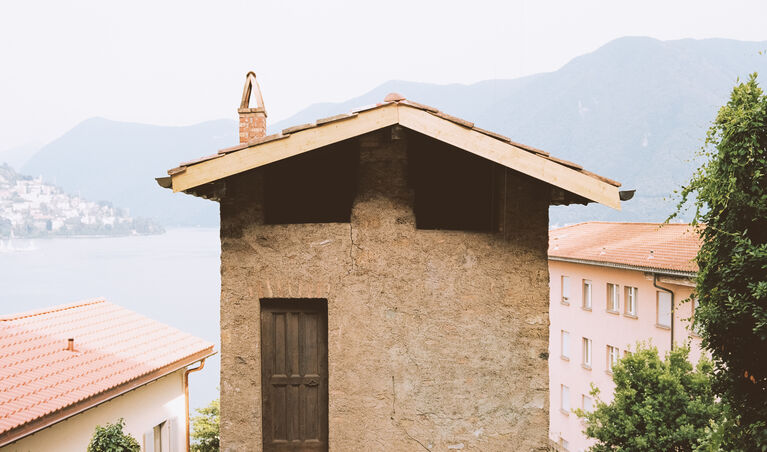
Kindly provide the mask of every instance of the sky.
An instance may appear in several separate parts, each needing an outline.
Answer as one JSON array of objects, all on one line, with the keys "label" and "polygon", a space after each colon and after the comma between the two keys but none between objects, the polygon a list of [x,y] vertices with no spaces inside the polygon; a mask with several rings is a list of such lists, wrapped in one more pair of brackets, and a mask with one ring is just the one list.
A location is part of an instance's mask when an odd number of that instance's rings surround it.
[{"label": "sky", "polygon": [[165,125],[185,125],[220,118],[235,119],[246,72],[253,70],[258,76],[270,122],[278,121],[316,102],[341,101],[360,95],[386,81],[394,79],[443,84],[514,78],[557,69],[573,58],[591,51],[621,36],[651,36],[662,40],[717,37],[753,41],[767,40],[767,1],[646,0],[640,1],[590,0],[566,1],[413,1],[225,1],[162,0],[119,2],[99,0],[72,1],[0,0],[0,152],[22,145],[48,143],[88,117]]}]

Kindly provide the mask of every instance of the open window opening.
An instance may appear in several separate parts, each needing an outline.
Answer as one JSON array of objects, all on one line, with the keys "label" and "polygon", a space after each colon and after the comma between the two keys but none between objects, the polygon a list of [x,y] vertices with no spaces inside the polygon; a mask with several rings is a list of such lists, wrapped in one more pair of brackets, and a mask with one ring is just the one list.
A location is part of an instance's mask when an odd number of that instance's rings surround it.
[{"label": "open window opening", "polygon": [[496,164],[458,148],[417,133],[411,133],[409,137],[408,156],[409,180],[415,192],[415,205],[416,227],[420,229],[433,229],[479,231],[493,231],[497,229],[496,224],[494,200],[495,182],[498,169]]},{"label": "open window opening", "polygon": [[355,144],[352,139],[265,166],[264,207],[265,224],[325,223],[350,222],[352,206],[356,192],[359,157]]}]

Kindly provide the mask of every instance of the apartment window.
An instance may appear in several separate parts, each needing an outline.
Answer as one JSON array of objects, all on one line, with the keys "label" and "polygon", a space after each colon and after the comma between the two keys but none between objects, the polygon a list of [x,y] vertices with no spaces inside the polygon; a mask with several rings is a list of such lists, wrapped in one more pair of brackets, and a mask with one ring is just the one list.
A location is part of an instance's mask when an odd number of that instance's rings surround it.
[{"label": "apartment window", "polygon": [[625,315],[637,317],[637,303],[638,289],[634,287],[630,287],[626,286],[625,289],[625,303],[624,301],[625,309]]},{"label": "apartment window", "polygon": [[563,438],[561,437],[560,436],[559,442],[560,446],[565,450],[569,450],[569,442]]},{"label": "apartment window", "polygon": [[592,307],[592,285],[591,281],[587,280],[583,280],[583,298],[582,305],[583,309],[588,309],[589,311]]},{"label": "apartment window", "polygon": [[619,286],[611,283],[607,283],[607,311],[613,313],[619,313],[619,292],[618,294]]},{"label": "apartment window", "polygon": [[560,408],[562,411],[569,412],[570,408],[569,387],[564,385],[561,385],[561,404]]},{"label": "apartment window", "polygon": [[699,306],[697,300],[694,298],[690,298],[692,309],[690,321],[691,323],[691,330],[695,335],[700,336],[701,332],[700,325],[696,322],[697,311]]},{"label": "apartment window", "polygon": [[561,303],[564,304],[569,305],[570,291],[570,280],[568,276],[561,276]]},{"label": "apartment window", "polygon": [[562,330],[561,333],[561,358],[569,360],[570,356],[569,339],[569,332]]},{"label": "apartment window", "polygon": [[657,291],[657,318],[656,322],[658,326],[669,328],[671,327],[672,308],[671,305],[671,296],[669,293],[661,291]]},{"label": "apartment window", "polygon": [[592,364],[592,340],[584,337],[582,341],[582,346],[583,350],[582,355],[582,364],[584,367],[591,368]]},{"label": "apartment window", "polygon": [[607,371],[612,372],[615,364],[617,364],[619,357],[619,352],[618,348],[608,345],[607,348]]},{"label": "apartment window", "polygon": [[582,397],[582,407],[583,411],[588,412],[592,412],[593,410],[593,400],[590,396],[583,394]]}]

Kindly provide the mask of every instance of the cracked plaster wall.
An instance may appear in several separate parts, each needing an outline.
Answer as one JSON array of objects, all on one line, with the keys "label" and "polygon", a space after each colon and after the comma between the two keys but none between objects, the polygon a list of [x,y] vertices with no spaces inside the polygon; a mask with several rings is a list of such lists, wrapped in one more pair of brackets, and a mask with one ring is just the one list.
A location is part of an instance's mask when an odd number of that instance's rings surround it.
[{"label": "cracked plaster wall", "polygon": [[221,306],[221,451],[261,451],[260,297],[319,297],[328,299],[329,401],[329,446],[331,451],[384,451],[453,450],[474,451],[545,450],[548,426],[548,275],[547,262],[548,190],[541,183],[509,171],[504,194],[500,228],[506,232],[490,233],[415,229],[413,194],[406,184],[407,155],[404,140],[361,151],[358,188],[350,223],[263,225],[263,176],[257,169],[227,181],[227,195],[221,204],[222,283]]}]

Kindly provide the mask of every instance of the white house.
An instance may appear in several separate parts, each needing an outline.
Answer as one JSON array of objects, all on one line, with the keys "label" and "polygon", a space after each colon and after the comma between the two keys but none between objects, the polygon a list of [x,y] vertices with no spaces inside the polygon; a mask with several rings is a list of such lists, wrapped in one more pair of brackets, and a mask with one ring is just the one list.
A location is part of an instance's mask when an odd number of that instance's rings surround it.
[{"label": "white house", "polygon": [[0,317],[0,452],[85,451],[96,427],[125,418],[125,430],[142,443],[142,450],[156,452],[180,452],[188,449],[188,373],[202,367],[206,358],[213,354],[213,344],[101,299],[95,299],[41,310]]}]

